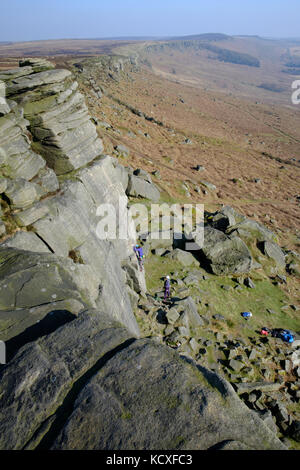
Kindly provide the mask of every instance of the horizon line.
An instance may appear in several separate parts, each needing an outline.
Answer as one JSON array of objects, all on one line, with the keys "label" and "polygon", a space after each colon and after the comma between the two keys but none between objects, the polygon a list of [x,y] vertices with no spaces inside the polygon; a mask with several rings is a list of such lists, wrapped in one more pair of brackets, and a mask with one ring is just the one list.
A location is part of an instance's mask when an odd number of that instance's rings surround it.
[{"label": "horizon line", "polygon": [[70,41],[86,41],[90,40],[99,41],[109,41],[116,40],[114,41],[131,40],[168,40],[186,38],[190,38],[200,36],[205,36],[210,35],[217,34],[225,36],[229,38],[231,37],[236,38],[234,37],[256,38],[272,40],[300,40],[300,36],[298,37],[282,36],[263,36],[256,34],[237,34],[215,33],[210,32],[208,33],[202,33],[179,35],[173,35],[163,36],[159,35],[129,36],[122,36],[100,37],[64,37],[41,39],[19,40],[0,40],[0,45],[9,45],[21,43],[55,41],[69,40]]}]

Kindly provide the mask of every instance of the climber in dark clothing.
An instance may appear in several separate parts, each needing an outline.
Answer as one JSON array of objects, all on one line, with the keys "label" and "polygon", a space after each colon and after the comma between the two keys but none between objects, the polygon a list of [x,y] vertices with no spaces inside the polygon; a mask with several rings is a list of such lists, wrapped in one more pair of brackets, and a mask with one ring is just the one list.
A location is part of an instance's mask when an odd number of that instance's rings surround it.
[{"label": "climber in dark clothing", "polygon": [[166,278],[164,282],[164,301],[168,298],[170,298],[170,277],[168,276],[166,276]]},{"label": "climber in dark clothing", "polygon": [[135,253],[137,257],[138,262],[140,270],[141,272],[143,269],[143,260],[144,256],[142,247],[137,244],[134,248],[133,247]]}]

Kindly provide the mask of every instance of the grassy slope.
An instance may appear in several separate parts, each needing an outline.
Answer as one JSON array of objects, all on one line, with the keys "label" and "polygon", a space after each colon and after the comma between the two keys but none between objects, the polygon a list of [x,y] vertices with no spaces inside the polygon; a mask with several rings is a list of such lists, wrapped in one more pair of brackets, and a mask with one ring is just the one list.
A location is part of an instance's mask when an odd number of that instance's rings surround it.
[{"label": "grassy slope", "polygon": [[[300,326],[299,319],[299,313],[294,311],[290,307],[282,311],[282,307],[290,304],[290,299],[282,287],[275,286],[267,276],[262,271],[252,273],[251,277],[255,283],[255,289],[250,289],[243,285],[240,292],[233,288],[238,285],[234,277],[227,277],[217,276],[210,274],[210,278],[199,282],[197,286],[189,289],[191,295],[199,295],[202,301],[200,311],[200,313],[221,314],[226,318],[229,329],[233,334],[244,336],[246,340],[250,330],[252,334],[257,330],[260,331],[262,326],[267,326],[271,328],[280,328],[283,324],[287,328],[298,331]],[[147,286],[150,293],[153,294],[162,290],[163,283],[162,278],[167,274],[177,272],[179,273],[179,278],[182,279],[194,268],[185,269],[177,262],[152,255],[151,254],[145,263]],[[251,311],[253,314],[251,321],[247,322],[240,316],[242,311]],[[223,289],[222,286],[231,286],[229,291]],[[275,311],[273,313],[268,313],[267,309]],[[244,328],[245,325],[249,325],[249,330]],[[204,307],[208,303],[210,307]],[[173,293],[176,294],[176,288]]]},{"label": "grassy slope", "polygon": [[[172,197],[183,202],[203,202],[208,208],[217,207],[221,204],[230,204],[246,215],[256,218],[277,232],[286,246],[297,248],[296,232],[299,228],[300,216],[299,205],[295,199],[299,188],[300,130],[300,115],[298,111],[279,107],[262,105],[221,94],[213,94],[171,82],[156,76],[145,69],[137,73],[131,73],[129,79],[125,75],[113,80],[95,74],[95,78],[109,91],[110,97],[104,96],[99,102],[91,96],[89,102],[91,113],[100,119],[113,125],[113,129],[98,128],[99,134],[103,139],[108,153],[113,151],[114,144],[123,143],[132,151],[125,163],[151,171],[159,168],[162,178],[158,182]],[[217,191],[204,194],[194,192],[195,188],[200,185],[201,180],[213,182],[217,187]],[[161,121],[166,125],[160,126],[134,114],[120,101]],[[182,182],[187,182],[190,188],[191,198],[183,200]],[[205,167],[204,172],[197,172],[193,169],[198,163]],[[82,83],[82,89],[89,96],[90,85]],[[192,145],[182,144],[186,136],[192,140]],[[254,183],[255,178],[261,179],[259,184]],[[295,157],[296,162],[290,160]]]},{"label": "grassy slope", "polygon": [[[293,43],[285,41],[273,41],[255,37],[229,37],[225,40],[211,41],[205,42],[210,46],[252,56],[260,61],[260,68],[251,67],[219,61],[214,53],[201,47],[201,42],[195,42],[195,48],[185,47],[183,41],[162,42],[159,50],[159,43],[153,43],[139,44],[127,45],[118,47],[116,51],[124,54],[137,53],[146,63],[151,64],[154,72],[171,80],[218,92],[232,93],[236,96],[245,97],[264,102],[277,103],[284,105],[290,105],[291,84],[297,77],[283,72],[289,54],[296,56],[299,52],[299,47],[293,47]],[[262,83],[275,84],[283,89],[280,94],[258,88]],[[196,45],[200,44],[200,50]]]}]

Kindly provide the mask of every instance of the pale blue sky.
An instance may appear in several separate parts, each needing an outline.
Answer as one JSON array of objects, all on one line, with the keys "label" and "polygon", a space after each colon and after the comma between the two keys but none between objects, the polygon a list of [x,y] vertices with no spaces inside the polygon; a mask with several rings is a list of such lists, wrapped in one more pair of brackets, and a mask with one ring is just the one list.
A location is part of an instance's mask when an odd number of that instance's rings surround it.
[{"label": "pale blue sky", "polygon": [[241,34],[250,35],[258,35],[268,37],[300,37],[300,0],[1,0],[0,30],[0,41],[18,41],[65,38],[84,38],[130,36],[159,36],[186,35],[210,32],[217,32],[235,35]]}]

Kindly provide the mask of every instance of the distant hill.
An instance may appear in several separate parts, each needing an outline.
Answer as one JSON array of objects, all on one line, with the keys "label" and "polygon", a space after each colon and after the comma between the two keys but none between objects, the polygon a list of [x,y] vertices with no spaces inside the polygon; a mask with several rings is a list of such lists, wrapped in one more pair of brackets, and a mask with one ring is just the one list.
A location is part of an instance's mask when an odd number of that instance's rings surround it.
[{"label": "distant hill", "polygon": [[150,66],[155,73],[176,82],[209,90],[218,91],[250,98],[257,101],[280,103],[286,106],[291,106],[291,77],[300,75],[300,49],[296,40],[263,38],[258,36],[231,36],[219,33],[209,33],[179,37],[175,37],[162,41],[153,41],[117,48],[119,54],[126,55],[136,54],[144,65]]},{"label": "distant hill", "polygon": [[232,93],[259,101],[272,101],[290,106],[291,84],[293,77],[300,76],[300,55],[299,38],[293,39],[263,38],[255,35],[249,36],[244,35],[232,36],[221,33],[207,33],[190,35],[160,38],[142,37],[124,37],[105,39],[67,39],[11,43],[7,42],[0,42],[0,70],[17,65],[18,59],[24,57],[62,57],[62,61],[68,55],[75,57],[87,57],[103,55],[119,55],[140,58],[142,64],[152,67],[153,72],[171,80],[210,90]]},{"label": "distant hill", "polygon": [[191,40],[210,41],[221,41],[231,39],[231,36],[225,35],[227,34],[217,33],[208,33],[204,34],[201,34],[184,36],[174,37],[168,38],[171,40]]},{"label": "distant hill", "polygon": [[[203,39],[183,39],[179,40],[173,40],[165,42],[155,43],[146,47],[147,52],[161,52],[165,49],[173,49],[177,50],[190,49],[197,51],[202,49],[210,52],[214,54],[213,58],[222,62],[226,62],[235,64],[251,66],[260,67],[260,61],[255,57],[249,54],[235,51],[219,47],[211,44]],[[228,36],[227,39],[231,39]],[[214,41],[217,41],[216,37]],[[213,39],[208,40],[213,41]],[[207,36],[211,37],[210,35]]]}]

